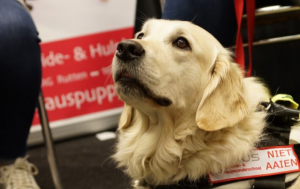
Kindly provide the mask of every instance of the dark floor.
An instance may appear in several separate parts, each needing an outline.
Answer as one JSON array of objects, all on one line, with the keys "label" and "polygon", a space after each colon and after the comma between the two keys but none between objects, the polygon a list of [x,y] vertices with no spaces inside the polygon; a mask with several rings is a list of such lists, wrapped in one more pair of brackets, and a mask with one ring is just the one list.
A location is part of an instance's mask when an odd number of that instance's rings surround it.
[{"label": "dark floor", "polygon": [[[55,145],[61,178],[64,189],[127,189],[129,185],[129,179],[124,175],[122,171],[115,168],[115,164],[110,157],[112,154],[115,140],[100,141],[93,135],[56,143]],[[39,173],[35,178],[42,189],[54,189],[54,187],[47,159],[46,148],[42,145],[37,147],[33,147],[29,149],[30,158],[30,162],[34,163],[39,168]]]}]

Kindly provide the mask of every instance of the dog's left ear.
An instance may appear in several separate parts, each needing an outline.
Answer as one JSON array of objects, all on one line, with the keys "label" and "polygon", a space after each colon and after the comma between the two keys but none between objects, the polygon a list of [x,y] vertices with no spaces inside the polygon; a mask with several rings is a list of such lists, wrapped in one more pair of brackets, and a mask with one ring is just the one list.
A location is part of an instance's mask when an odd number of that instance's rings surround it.
[{"label": "dog's left ear", "polygon": [[231,57],[227,51],[223,53],[219,53],[211,70],[211,78],[205,90],[202,98],[197,110],[196,116],[196,120],[198,127],[204,130],[209,131],[213,131],[228,127],[232,127],[240,121],[245,118],[245,116],[249,115],[249,109],[243,96],[243,88],[242,81],[243,77],[241,69],[235,64],[231,62]]}]

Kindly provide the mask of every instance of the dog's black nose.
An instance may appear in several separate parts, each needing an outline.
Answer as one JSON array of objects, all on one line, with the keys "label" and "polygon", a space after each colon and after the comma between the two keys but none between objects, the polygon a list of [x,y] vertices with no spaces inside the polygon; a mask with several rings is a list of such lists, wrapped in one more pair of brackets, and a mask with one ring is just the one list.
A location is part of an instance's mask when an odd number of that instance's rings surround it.
[{"label": "dog's black nose", "polygon": [[140,43],[137,42],[132,40],[123,40],[118,44],[117,49],[116,56],[122,60],[126,63],[126,62],[137,58],[142,56],[145,52],[145,51]]}]

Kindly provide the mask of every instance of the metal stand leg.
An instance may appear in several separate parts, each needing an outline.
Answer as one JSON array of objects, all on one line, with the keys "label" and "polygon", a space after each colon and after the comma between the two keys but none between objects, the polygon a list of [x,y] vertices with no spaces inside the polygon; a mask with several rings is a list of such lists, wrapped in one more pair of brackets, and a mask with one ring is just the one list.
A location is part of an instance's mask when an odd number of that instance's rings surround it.
[{"label": "metal stand leg", "polygon": [[38,108],[41,125],[44,138],[46,144],[48,161],[49,163],[52,176],[54,184],[56,189],[63,189],[60,178],[57,166],[55,153],[54,150],[53,143],[53,139],[51,133],[51,131],[49,125],[47,114],[45,107],[44,102],[42,91],[41,91],[38,97]]}]

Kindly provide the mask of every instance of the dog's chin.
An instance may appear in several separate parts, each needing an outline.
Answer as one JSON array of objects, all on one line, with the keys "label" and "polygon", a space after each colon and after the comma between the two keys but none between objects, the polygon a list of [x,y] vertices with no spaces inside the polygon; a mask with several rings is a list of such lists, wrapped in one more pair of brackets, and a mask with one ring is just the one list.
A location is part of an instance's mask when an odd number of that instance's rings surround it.
[{"label": "dog's chin", "polygon": [[169,106],[172,104],[171,100],[165,97],[160,97],[154,94],[147,86],[143,84],[138,80],[128,75],[123,75],[125,76],[120,76],[116,81],[116,85],[117,91],[120,96],[126,96],[126,99],[131,99],[136,100],[141,99],[141,100],[145,99],[149,99],[151,100],[160,106]]}]

